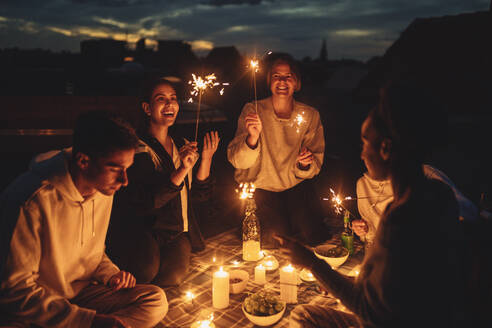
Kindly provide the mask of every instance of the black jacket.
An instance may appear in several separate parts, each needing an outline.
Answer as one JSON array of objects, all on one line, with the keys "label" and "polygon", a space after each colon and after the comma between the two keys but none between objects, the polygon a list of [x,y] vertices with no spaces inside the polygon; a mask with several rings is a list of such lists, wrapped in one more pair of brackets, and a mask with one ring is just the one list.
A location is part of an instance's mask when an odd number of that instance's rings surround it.
[{"label": "black jacket", "polygon": [[[170,174],[176,170],[171,157],[157,139],[150,135],[141,135],[141,139],[151,150],[138,152],[135,156],[133,165],[127,171],[129,181],[128,186],[119,191],[115,196],[113,206],[111,222],[112,227],[123,225],[130,227],[134,224],[143,225],[146,229],[150,229],[154,237],[165,243],[171,240],[183,231],[183,223],[180,192],[182,188],[186,188],[188,193],[188,230],[193,252],[205,249],[204,241],[192,206],[193,200],[204,200],[209,198],[213,185],[211,176],[204,181],[193,180],[191,193],[187,176],[180,186],[174,185],[170,180]],[[159,165],[157,165],[151,155],[152,151],[157,158]],[[175,143],[178,148],[182,145],[179,141]]]}]

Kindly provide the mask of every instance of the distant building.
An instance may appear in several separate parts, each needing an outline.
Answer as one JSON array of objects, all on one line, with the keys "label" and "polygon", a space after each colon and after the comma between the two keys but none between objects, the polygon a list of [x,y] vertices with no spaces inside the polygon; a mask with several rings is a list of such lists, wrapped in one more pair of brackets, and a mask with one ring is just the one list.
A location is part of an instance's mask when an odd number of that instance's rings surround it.
[{"label": "distant building", "polygon": [[222,78],[229,80],[234,79],[237,75],[242,73],[241,67],[245,67],[246,65],[243,58],[238,51],[235,46],[225,46],[223,47],[216,47],[211,50],[204,60],[206,66],[210,68],[214,72],[222,76]]},{"label": "distant building", "polygon": [[157,50],[157,54],[156,54],[159,66],[168,68],[171,73],[178,75],[187,69],[187,66],[196,66],[198,62],[198,59],[191,49],[191,45],[183,40],[158,40]]},{"label": "distant building", "polygon": [[127,53],[127,42],[111,39],[93,39],[91,40],[85,40],[80,43],[82,57],[86,62],[90,62],[98,66],[107,67],[120,67]]},{"label": "distant building", "polygon": [[487,11],[440,17],[420,18],[413,21],[379,60],[374,64],[366,78],[362,80],[357,89],[355,95],[359,101],[373,103],[378,99],[378,89],[389,81],[402,78],[410,78],[419,81],[420,85],[426,88],[440,100],[450,112],[460,113],[487,112],[492,108],[492,48],[489,43],[492,38],[492,11]]}]

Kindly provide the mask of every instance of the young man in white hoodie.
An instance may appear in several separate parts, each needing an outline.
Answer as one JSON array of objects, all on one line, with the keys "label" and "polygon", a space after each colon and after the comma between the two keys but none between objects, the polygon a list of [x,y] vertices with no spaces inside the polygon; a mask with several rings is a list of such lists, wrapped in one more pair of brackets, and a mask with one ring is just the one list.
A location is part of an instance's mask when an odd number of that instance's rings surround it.
[{"label": "young man in white hoodie", "polygon": [[126,169],[133,164],[133,158],[138,139],[130,125],[114,115],[103,111],[85,113],[77,121],[73,138],[73,150],[65,150],[34,164],[29,171],[16,179],[0,196],[0,327],[27,327],[31,324],[44,327],[153,327],[166,315],[168,306],[165,294],[159,287],[151,285],[137,285],[132,274],[120,270],[105,254],[105,240],[114,194],[120,187],[127,185]]}]

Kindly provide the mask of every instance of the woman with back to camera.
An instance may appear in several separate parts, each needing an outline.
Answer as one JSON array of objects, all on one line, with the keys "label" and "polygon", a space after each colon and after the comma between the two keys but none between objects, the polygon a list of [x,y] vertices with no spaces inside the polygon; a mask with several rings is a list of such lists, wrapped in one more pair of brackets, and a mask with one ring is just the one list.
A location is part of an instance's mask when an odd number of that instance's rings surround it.
[{"label": "woman with back to camera", "polygon": [[176,91],[173,85],[164,78],[147,80],[142,89],[140,104],[143,118],[143,127],[139,130],[140,145],[133,164],[128,171],[129,185],[116,195],[107,242],[109,256],[121,267],[133,273],[139,282],[146,283],[150,282],[161,286],[178,285],[184,278],[188,270],[191,252],[203,250],[204,242],[192,205],[192,198],[206,199],[211,194],[212,182],[210,175],[212,159],[220,140],[217,132],[213,131],[206,134],[203,141],[200,164],[193,179],[192,172],[199,156],[196,142],[185,141],[182,145],[170,136],[169,129],[175,122],[179,109]]}]

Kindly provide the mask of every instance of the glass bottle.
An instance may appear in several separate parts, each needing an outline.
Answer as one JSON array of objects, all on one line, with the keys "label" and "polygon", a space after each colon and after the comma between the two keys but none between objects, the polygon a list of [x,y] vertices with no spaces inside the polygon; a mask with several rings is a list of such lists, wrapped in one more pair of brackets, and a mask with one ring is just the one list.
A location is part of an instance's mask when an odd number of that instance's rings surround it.
[{"label": "glass bottle", "polygon": [[243,221],[243,226],[242,230],[243,234],[243,260],[248,261],[256,261],[260,259],[260,225],[258,219],[256,215],[256,204],[254,198],[246,198],[246,204],[245,217]]},{"label": "glass bottle", "polygon": [[344,230],[341,235],[341,238],[343,246],[348,249],[350,255],[354,254],[354,236],[353,231],[351,227],[350,212],[347,210],[345,210],[344,215]]}]

